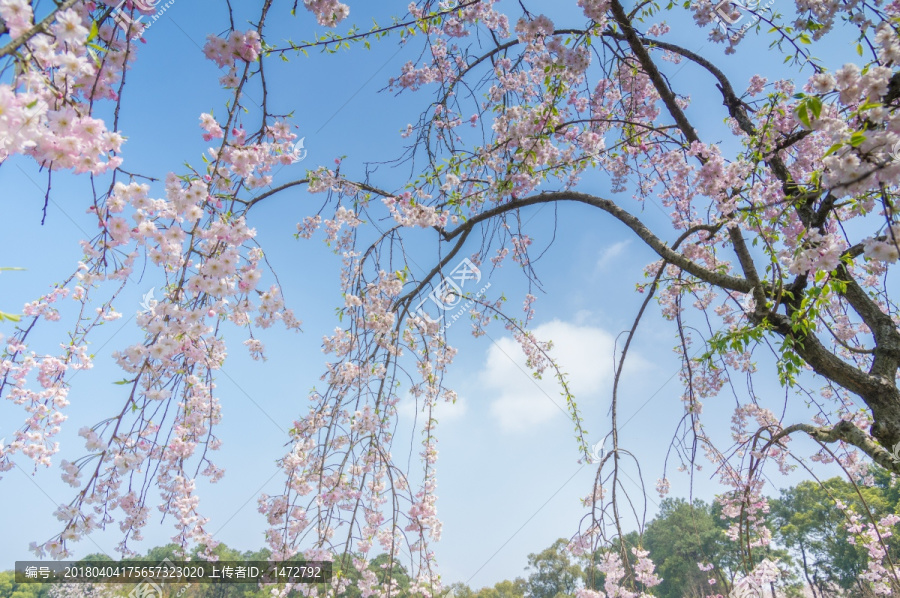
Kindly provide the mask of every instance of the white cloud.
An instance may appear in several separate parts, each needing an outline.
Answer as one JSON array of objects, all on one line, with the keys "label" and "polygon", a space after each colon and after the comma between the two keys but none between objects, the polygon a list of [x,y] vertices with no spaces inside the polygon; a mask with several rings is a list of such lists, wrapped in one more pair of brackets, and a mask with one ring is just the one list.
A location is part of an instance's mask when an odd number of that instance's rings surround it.
[{"label": "white cloud", "polygon": [[[561,387],[553,371],[549,368],[544,372],[542,380],[534,379],[525,364],[526,359],[516,340],[507,337],[500,340],[488,350],[486,363],[479,376],[488,396],[494,397],[489,409],[504,432],[523,432],[542,424],[551,418],[564,416],[560,409],[567,410]],[[533,331],[537,339],[542,341],[553,340],[553,346],[550,353],[565,374],[571,391],[580,405],[599,398],[603,391],[610,389],[613,377],[614,337],[603,329],[590,326],[580,326],[556,320],[537,326]],[[641,360],[638,355],[630,354],[629,361],[634,360],[632,366]]]},{"label": "white cloud", "polygon": [[631,243],[632,239],[626,239],[626,240],[615,243],[603,249],[595,265],[595,274],[604,270],[605,270],[615,262],[617,257],[619,257]]}]

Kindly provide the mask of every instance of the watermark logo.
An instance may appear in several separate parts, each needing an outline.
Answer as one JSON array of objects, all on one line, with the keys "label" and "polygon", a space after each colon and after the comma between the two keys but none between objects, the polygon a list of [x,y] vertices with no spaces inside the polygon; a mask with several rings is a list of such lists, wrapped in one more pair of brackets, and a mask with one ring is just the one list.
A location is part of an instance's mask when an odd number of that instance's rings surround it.
[{"label": "watermark logo", "polygon": [[145,579],[138,584],[128,595],[129,598],[163,598],[163,591],[160,585],[148,579]]},{"label": "watermark logo", "polygon": [[890,158],[892,162],[900,162],[900,140],[898,140],[893,146],[890,153]]},{"label": "watermark logo", "polygon": [[732,0],[721,0],[714,8],[715,17],[719,22],[722,25],[726,27],[736,25],[743,17],[743,13],[739,10],[739,6]]},{"label": "watermark logo", "polygon": [[893,446],[891,454],[892,461],[895,463],[900,463],[900,441]]},{"label": "watermark logo", "polygon": [[[720,29],[734,41],[740,38],[761,20],[761,13],[773,5],[775,0],[767,0],[764,5],[761,0],[720,0],[713,8],[714,16]],[[739,29],[735,29],[736,25],[742,21],[744,22]],[[749,17],[746,22],[744,17]]]},{"label": "watermark logo", "polygon": [[736,584],[729,594],[728,598],[763,598],[763,589],[754,581],[748,578],[745,578]]},{"label": "watermark logo", "polygon": [[303,160],[307,157],[308,151],[304,147],[304,143],[305,137],[302,137],[296,142],[292,148],[292,155],[296,157],[296,161],[299,162]]},{"label": "watermark logo", "polygon": [[[469,258],[465,258],[456,265],[447,277],[443,278],[436,286],[415,308],[415,314],[431,324],[446,320],[442,330],[446,330],[473,305],[475,300],[480,298],[490,286],[490,282],[476,292],[473,297],[463,304],[464,294],[464,287],[480,283],[482,276],[481,271]],[[456,313],[445,319],[445,313],[440,313],[436,318],[430,317],[424,308],[429,302],[434,304],[440,312],[445,312],[461,305]]]},{"label": "watermark logo", "polygon": [[[126,34],[130,34],[132,40],[140,38],[153,24],[176,0],[169,0],[165,5],[158,7],[161,0],[130,0],[130,5],[133,11],[129,12],[125,7],[129,4],[129,0],[122,0],[113,10],[112,14],[115,22]],[[149,16],[153,19],[142,26],[141,30],[142,22],[145,16]],[[139,14],[156,11],[156,14],[151,15]],[[137,10],[139,13],[132,13]]]},{"label": "watermark logo", "polygon": [[[132,39],[140,37],[140,24],[145,15],[141,14],[134,16],[127,11],[126,6],[128,0],[122,0],[113,10],[112,15],[115,22],[126,34],[132,35]],[[134,0],[130,3],[134,9],[141,11],[148,11],[154,9],[156,4],[160,0]]]},{"label": "watermark logo", "polygon": [[[128,598],[163,598],[163,591],[162,586],[150,577],[146,577],[134,587],[128,595]],[[172,561],[166,558],[160,564],[161,569],[172,565]],[[152,288],[151,291],[148,295],[152,295]]]},{"label": "watermark logo", "polygon": [[[146,577],[130,591],[127,598],[163,598],[164,594],[162,584],[156,582],[154,578]],[[162,571],[175,565],[169,558],[164,558],[156,569]],[[186,593],[187,589],[191,587],[192,583],[187,583],[173,596],[180,598]]]},{"label": "watermark logo", "polygon": [[154,297],[155,286],[150,291],[143,295],[142,300],[139,305],[142,309],[142,313],[151,312],[158,303],[158,302]]},{"label": "watermark logo", "polygon": [[595,443],[591,448],[591,453],[587,460],[588,464],[599,464],[602,460],[605,455],[605,438]]},{"label": "watermark logo", "polygon": [[436,319],[429,318],[423,306],[430,301],[435,304],[442,312],[454,307],[459,304],[463,296],[463,288],[469,280],[474,280],[476,284],[481,281],[481,271],[471,260],[465,258],[457,264],[447,277],[442,279],[438,285],[419,303],[415,310],[417,315],[432,323],[439,321],[444,318],[443,313]]}]

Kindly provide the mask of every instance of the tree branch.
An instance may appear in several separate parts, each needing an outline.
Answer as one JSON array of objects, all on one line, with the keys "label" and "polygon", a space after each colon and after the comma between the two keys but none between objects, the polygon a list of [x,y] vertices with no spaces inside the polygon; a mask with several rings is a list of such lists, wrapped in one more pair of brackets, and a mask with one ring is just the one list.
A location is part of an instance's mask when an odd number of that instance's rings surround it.
[{"label": "tree branch", "polygon": [[808,424],[793,424],[772,437],[771,444],[798,431],[802,431],[821,444],[825,444],[843,441],[859,449],[869,456],[874,461],[887,470],[900,474],[900,460],[896,460],[890,451],[879,445],[876,441],[850,422],[846,421],[841,421],[832,428],[818,427]]},{"label": "tree branch", "polygon": [[687,140],[692,143],[699,140],[698,136],[680,107],[674,94],[664,79],[644,46],[642,41],[634,29],[619,0],[611,0],[611,11],[617,22],[622,28],[625,39],[644,70],[654,85],[662,100]]},{"label": "tree branch", "polygon": [[707,283],[726,289],[747,294],[752,291],[753,285],[746,279],[706,269],[674,250],[654,234],[636,217],[620,207],[612,201],[581,192],[569,191],[543,192],[542,193],[496,206],[470,219],[452,231],[443,233],[444,240],[450,240],[480,223],[507,212],[531,205],[561,201],[573,201],[596,207],[610,214],[631,229],[655,252],[663,259]]},{"label": "tree branch", "polygon": [[747,279],[753,287],[753,296],[756,303],[756,308],[757,312],[764,313],[766,310],[766,296],[759,278],[757,270],[744,239],[743,235],[738,227],[735,225],[728,228],[728,232],[744,274]]},{"label": "tree branch", "polygon": [[[868,373],[846,362],[827,349],[814,334],[795,331],[790,318],[779,313],[769,313],[764,318],[772,324],[773,331],[782,336],[794,340],[794,349],[815,372],[836,383],[861,397],[873,411],[877,421],[881,410],[897,395],[897,389],[892,380],[880,375]],[[761,318],[754,318],[751,314],[751,318],[762,324]]]},{"label": "tree branch", "polygon": [[39,23],[36,24],[27,31],[17,38],[8,43],[7,45],[0,49],[0,58],[4,57],[16,51],[33,37],[42,32],[46,33],[49,27],[55,19],[57,13],[69,9],[80,0],[66,0],[56,8]]}]

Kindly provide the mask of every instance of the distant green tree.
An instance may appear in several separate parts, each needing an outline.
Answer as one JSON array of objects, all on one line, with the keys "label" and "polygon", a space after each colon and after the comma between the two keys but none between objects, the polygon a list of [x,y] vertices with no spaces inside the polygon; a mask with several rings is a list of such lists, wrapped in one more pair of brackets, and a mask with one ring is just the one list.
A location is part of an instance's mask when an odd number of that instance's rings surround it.
[{"label": "distant green tree", "polygon": [[574,562],[566,548],[568,541],[564,538],[560,538],[549,547],[538,554],[529,554],[527,558],[529,575],[524,583],[526,596],[530,598],[562,598],[573,596],[578,588],[583,572],[578,563]]},{"label": "distant green tree", "polygon": [[[747,563],[743,562],[738,548],[725,534],[726,521],[721,517],[721,509],[716,503],[708,504],[700,499],[690,503],[683,499],[666,499],[661,502],[658,516],[646,525],[643,535],[633,532],[624,535],[623,542],[631,563],[631,549],[640,547],[648,552],[656,567],[656,573],[663,580],[651,593],[662,598],[702,598],[708,595],[727,595],[731,590],[735,577],[745,570]],[[584,587],[602,591],[605,579],[598,569],[604,552],[621,550],[618,544],[582,558]],[[767,547],[754,549],[753,558],[755,563],[767,557],[791,564],[787,551]],[[783,592],[794,591],[795,582],[789,571],[779,590]],[[705,571],[699,567],[712,567]]]},{"label": "distant green tree", "polygon": [[168,558],[168,559],[173,561],[178,560],[183,560],[183,558],[178,556],[177,555],[181,547],[174,543],[170,543],[163,546],[150,548],[144,556],[139,558],[139,560],[146,561],[160,562]]},{"label": "distant green tree", "polygon": [[79,560],[79,562],[84,562],[88,561],[97,562],[116,562],[116,559],[106,554],[102,553],[92,553]]},{"label": "distant green tree", "polygon": [[[701,598],[709,594],[725,593],[730,588],[735,562],[736,547],[729,542],[711,506],[700,499],[690,503],[682,499],[665,499],[661,502],[658,516],[647,525],[643,537],[643,547],[650,552],[650,557],[656,565],[656,571],[663,581],[655,590],[659,596],[666,598]],[[699,564],[712,565],[712,569],[704,572],[700,569]],[[714,579],[716,583],[711,585],[709,579]]]},{"label": "distant green tree", "polygon": [[259,561],[267,561],[271,558],[272,552],[267,548],[263,548],[255,551],[245,551],[242,558],[246,560]]},{"label": "distant green tree", "polygon": [[378,580],[382,586],[386,586],[390,583],[396,583],[396,585],[401,591],[400,596],[407,596],[410,584],[410,580],[407,569],[395,559],[393,561],[387,553],[382,553],[372,559],[369,565],[369,569],[375,573]]},{"label": "distant green tree", "polygon": [[[592,553],[587,553],[578,558],[582,571],[582,583],[585,588],[597,591],[604,591],[605,576],[600,570],[599,566],[603,559],[604,555],[612,551],[620,551],[620,546],[617,542],[616,545],[611,547],[607,546],[603,547]],[[636,531],[625,534],[622,540],[626,549],[626,552],[630,553],[631,548],[640,546],[640,536]]]},{"label": "distant green tree", "polygon": [[[404,598],[410,595],[408,591],[411,581],[406,568],[395,559],[392,568],[384,568],[383,565],[389,564],[391,559],[387,553],[383,553],[370,560],[369,568],[375,575],[379,584],[385,584],[389,579],[395,582],[400,591],[396,596]],[[332,567],[333,575],[348,580],[348,587],[345,594],[348,598],[359,598],[361,594],[359,587],[362,577],[349,558],[344,562],[338,560],[333,563]]]},{"label": "distant green tree", "polygon": [[513,581],[505,580],[499,582],[492,587],[486,587],[476,591],[472,590],[468,585],[462,582],[457,582],[448,586],[442,596],[447,597],[452,596],[452,598],[524,598],[526,583],[522,578],[517,578]]},{"label": "distant green tree", "polygon": [[5,598],[48,598],[49,585],[34,583],[28,583],[16,584],[14,572],[10,571],[0,572],[0,597]]},{"label": "distant green tree", "polygon": [[444,597],[451,596],[454,598],[475,598],[477,595],[465,582],[456,582],[446,587],[443,595]]},{"label": "distant green tree", "polygon": [[[861,515],[871,512],[873,517],[878,518],[888,513],[896,513],[900,499],[900,485],[886,473],[872,471],[876,476],[876,484],[871,487],[857,487],[839,478],[832,478],[821,483],[804,481],[793,487],[781,491],[780,497],[772,502],[771,511],[777,540],[793,554],[800,574],[813,591],[815,598],[829,598],[838,588],[851,597],[865,597],[870,593],[859,577],[864,570],[867,556],[864,548],[850,544],[845,526],[847,519],[845,513],[835,505],[839,501]],[[895,562],[898,555],[897,538],[886,539],[889,547],[889,553]]]},{"label": "distant green tree", "polygon": [[506,580],[496,583],[493,588],[484,588],[476,594],[476,598],[525,598],[527,590],[527,581],[518,577],[514,581]]}]

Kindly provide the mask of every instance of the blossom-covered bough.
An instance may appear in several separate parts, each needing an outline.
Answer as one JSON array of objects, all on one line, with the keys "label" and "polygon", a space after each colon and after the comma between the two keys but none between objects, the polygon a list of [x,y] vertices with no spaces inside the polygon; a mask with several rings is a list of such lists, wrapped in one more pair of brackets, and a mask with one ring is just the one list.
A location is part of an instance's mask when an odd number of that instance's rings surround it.
[{"label": "blossom-covered bough", "polygon": [[[508,3],[506,15],[492,0],[413,3],[390,25],[302,42],[273,40],[266,35],[266,20],[298,3],[264,0],[251,24],[209,36],[203,52],[225,72],[219,84],[233,93],[222,115],[200,115],[206,167],[155,178],[129,173],[117,115],[127,108],[126,72],[140,52],[141,15],[155,13],[155,2],[102,3],[67,0],[38,18],[26,0],[0,0],[0,58],[6,60],[0,85],[0,162],[22,154],[49,174],[65,169],[90,177],[95,194],[83,203],[100,225],[72,276],[26,307],[0,358],[0,395],[25,409],[26,421],[0,453],[0,470],[10,469],[17,454],[50,466],[73,372],[92,366],[87,341],[98,324],[122,317],[114,305],[139,259],[147,258],[166,279],[165,295],[136,318],[146,340],[114,353],[125,374],[120,410],[82,433],[88,454],[59,463],[77,495],[58,511],[61,534],[33,546],[37,554],[65,558],[71,542],[116,521],[124,535],[119,548],[126,555],[156,506],[175,521],[177,544],[214,547],[195,489],[196,479],[224,475],[211,459],[220,412],[214,382],[225,358],[224,328],[243,327],[251,356],[264,357],[259,331],[277,323],[299,329],[249,224],[253,205],[302,187],[323,200],[298,226],[298,239],[318,234],[342,257],[343,325],[323,341],[329,358],[323,382],[291,427],[283,493],[259,498],[269,546],[277,558],[335,559],[341,571],[330,590],[340,594],[354,578],[366,597],[397,594],[396,564],[413,573],[409,592],[432,596],[442,588],[430,544],[441,536],[436,507],[437,402],[456,400],[442,380],[455,355],[443,327],[417,307],[428,293],[445,293],[448,271],[464,258],[483,269],[510,259],[534,282],[527,214],[541,204],[581,203],[628,228],[660,258],[648,267],[640,308],[618,359],[609,429],[612,448],[599,463],[582,528],[571,539],[573,553],[596,555],[605,590],[582,589],[583,596],[643,596],[660,581],[645,551],[625,548],[623,526],[633,507],[619,475],[637,462],[618,438],[618,381],[629,346],[654,299],[677,333],[685,411],[656,489],[667,493],[669,459],[694,472],[705,455],[723,484],[722,512],[733,521],[728,535],[745,550],[744,574],[733,580],[734,589],[768,587],[780,574],[777,563],[758,557],[772,536],[764,524],[767,473],[836,462],[856,484],[870,483],[870,465],[900,474],[900,334],[889,271],[900,255],[897,189],[900,182],[900,5],[897,1],[811,2],[750,10],[755,26],[735,34],[715,22],[716,8],[707,0],[682,8],[608,0],[576,0],[584,18],[564,25],[528,10],[527,2]],[[268,94],[282,91],[265,70],[269,61],[391,36],[416,49],[389,86],[400,93],[432,93],[404,131],[413,175],[403,188],[382,189],[361,163],[320,166],[287,183],[273,184],[274,172],[299,160],[288,116],[268,113]],[[471,297],[473,335],[497,319],[516,337],[536,374],[548,371],[560,381],[576,426],[577,449],[589,457],[578,409],[548,344],[528,330],[536,297],[528,294],[520,318],[507,310],[501,294]],[[731,80],[715,43],[703,55],[670,41],[664,16],[702,32],[734,54],[748,36],[765,36],[789,65],[774,79]],[[874,593],[898,591],[898,572],[883,546],[898,519],[847,511],[847,527],[870,554],[865,578]],[[399,398],[406,392],[422,407],[420,467],[411,471],[391,454]],[[57,354],[43,354],[28,346],[38,322],[60,318],[55,302],[76,301],[80,314]],[[669,82],[664,61],[684,64],[699,92],[721,98],[724,130],[691,112],[688,92]],[[732,390],[731,446],[715,446],[701,412],[704,400]],[[771,352],[760,375],[777,376],[787,390],[781,402],[753,393],[758,353]],[[851,31],[859,41],[836,66],[814,58],[816,48]],[[322,26],[337,27],[350,8],[333,0],[303,0]],[[659,200],[671,215],[666,227],[651,226],[638,215],[644,203]],[[785,416],[787,402],[808,404],[807,422]],[[391,555],[383,576],[368,569],[375,551]],[[813,455],[790,449],[798,435],[816,441]],[[433,258],[407,248],[431,234]]]}]

